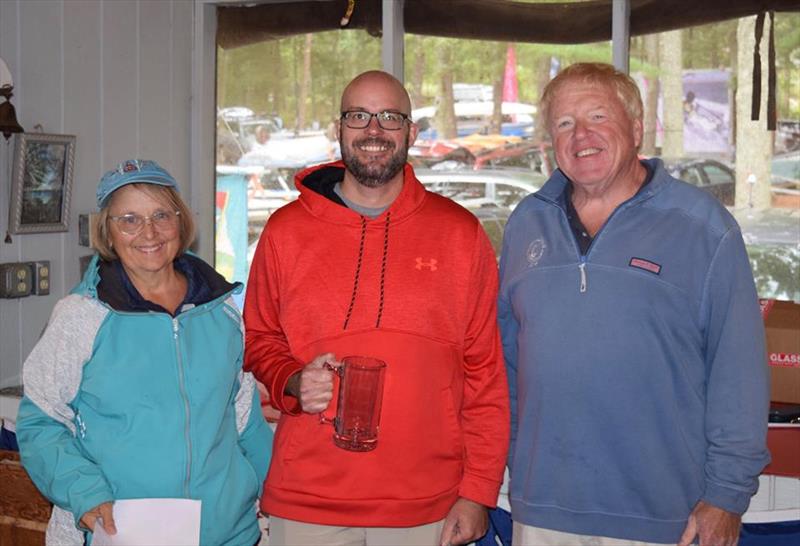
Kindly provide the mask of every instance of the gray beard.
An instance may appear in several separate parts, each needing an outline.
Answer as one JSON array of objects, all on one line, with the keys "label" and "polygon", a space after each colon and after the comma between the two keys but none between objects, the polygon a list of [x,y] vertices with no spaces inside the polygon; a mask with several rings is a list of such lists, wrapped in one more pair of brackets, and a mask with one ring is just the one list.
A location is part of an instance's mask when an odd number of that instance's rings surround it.
[{"label": "gray beard", "polygon": [[[353,176],[358,183],[366,187],[373,188],[379,187],[384,185],[394,178],[403,168],[407,160],[407,147],[403,147],[395,151],[388,163],[384,166],[361,162],[355,154],[351,153],[351,148],[346,146],[341,146],[342,159],[347,169]],[[376,142],[391,144],[387,141],[379,139],[370,139]],[[358,142],[363,142],[364,138]],[[342,141],[340,133],[340,142]]]}]

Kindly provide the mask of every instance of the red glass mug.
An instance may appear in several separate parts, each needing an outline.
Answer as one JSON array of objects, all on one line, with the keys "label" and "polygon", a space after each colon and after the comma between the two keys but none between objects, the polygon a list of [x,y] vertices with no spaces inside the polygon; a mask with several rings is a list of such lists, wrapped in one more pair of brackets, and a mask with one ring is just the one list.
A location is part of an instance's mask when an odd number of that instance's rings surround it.
[{"label": "red glass mug", "polygon": [[346,450],[362,452],[376,449],[385,377],[386,363],[376,358],[357,356],[350,356],[342,359],[342,366],[336,367],[326,363],[325,366],[336,374],[339,380],[336,417],[331,420],[320,413],[320,422],[333,425],[334,429],[333,440],[335,445]]}]

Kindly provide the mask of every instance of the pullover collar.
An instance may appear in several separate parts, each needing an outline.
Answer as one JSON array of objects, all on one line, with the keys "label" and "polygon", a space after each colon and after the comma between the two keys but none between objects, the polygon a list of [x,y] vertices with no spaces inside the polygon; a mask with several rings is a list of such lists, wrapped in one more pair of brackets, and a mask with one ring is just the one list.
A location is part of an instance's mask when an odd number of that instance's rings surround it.
[{"label": "pullover collar", "polygon": [[[662,160],[657,158],[641,160],[648,172],[648,182],[642,186],[636,194],[625,203],[633,204],[646,200],[660,192],[669,182],[671,178],[664,168]],[[539,191],[535,194],[538,198],[558,206],[566,211],[566,193],[571,181],[558,168]]]}]

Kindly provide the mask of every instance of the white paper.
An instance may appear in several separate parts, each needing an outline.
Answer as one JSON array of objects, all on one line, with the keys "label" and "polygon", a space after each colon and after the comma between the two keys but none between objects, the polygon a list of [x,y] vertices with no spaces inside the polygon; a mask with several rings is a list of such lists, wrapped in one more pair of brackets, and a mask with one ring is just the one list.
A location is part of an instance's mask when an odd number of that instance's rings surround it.
[{"label": "white paper", "polygon": [[201,501],[189,499],[176,499],[149,498],[141,499],[116,500],[113,505],[113,515],[117,533],[113,535],[107,535],[99,521],[95,526],[92,542],[92,546],[199,546],[200,532]]}]

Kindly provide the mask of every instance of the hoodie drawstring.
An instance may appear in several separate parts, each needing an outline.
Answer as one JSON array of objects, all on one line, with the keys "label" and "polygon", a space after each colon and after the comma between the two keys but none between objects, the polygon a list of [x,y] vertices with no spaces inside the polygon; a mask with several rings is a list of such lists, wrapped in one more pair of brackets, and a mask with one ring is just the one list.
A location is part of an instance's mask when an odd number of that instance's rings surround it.
[{"label": "hoodie drawstring", "polygon": [[351,316],[356,299],[360,275],[360,271],[362,265],[367,223],[366,217],[362,217],[361,235],[356,269],[355,274],[353,290],[349,306],[344,323],[343,329],[346,330]]},{"label": "hoodie drawstring", "polygon": [[[361,233],[358,256],[351,299],[347,312],[343,327],[346,331],[350,320],[357,296],[358,288],[363,260],[367,225],[367,218],[362,216]],[[385,278],[388,255],[389,231],[391,213],[387,212],[384,230],[384,235],[383,252],[381,264],[379,300],[379,304],[375,328],[379,328],[384,306],[385,288]]]},{"label": "hoodie drawstring", "polygon": [[385,224],[383,251],[381,267],[380,286],[380,296],[378,314],[375,328],[379,328],[384,305],[385,281],[385,275],[388,252],[390,217],[391,213],[387,212]]}]

